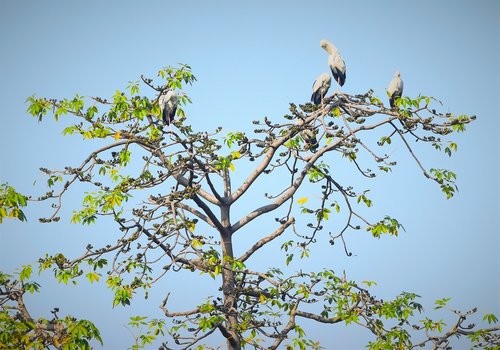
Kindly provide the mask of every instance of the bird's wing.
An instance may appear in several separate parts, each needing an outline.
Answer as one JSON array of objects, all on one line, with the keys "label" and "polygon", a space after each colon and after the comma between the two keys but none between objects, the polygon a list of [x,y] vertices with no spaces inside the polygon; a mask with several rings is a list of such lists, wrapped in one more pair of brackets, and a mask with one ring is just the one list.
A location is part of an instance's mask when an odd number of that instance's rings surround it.
[{"label": "bird's wing", "polygon": [[322,79],[318,78],[314,81],[312,88],[313,92],[314,92],[318,91],[322,84],[321,80]]},{"label": "bird's wing", "polygon": [[162,94],[163,95],[160,95],[158,99],[158,103],[162,117],[163,122],[167,123],[166,122],[168,118],[168,114],[166,106],[167,102],[166,100],[166,96]]},{"label": "bird's wing", "polygon": [[321,96],[320,91],[319,89],[314,91],[311,97],[311,102],[312,102],[316,105],[320,104],[321,102]]},{"label": "bird's wing", "polygon": [[393,78],[390,83],[387,89],[389,96],[391,96],[396,92],[397,88],[397,83],[396,78]]},{"label": "bird's wing", "polygon": [[163,95],[160,95],[158,99],[158,103],[160,107],[160,108],[164,108],[163,107],[166,101],[165,100],[166,96],[162,94]]},{"label": "bird's wing", "polygon": [[328,74],[325,79],[323,83],[323,86],[327,92],[330,87],[331,85],[331,78],[329,74]]},{"label": "bird's wing", "polygon": [[391,80],[391,81],[387,90],[387,91],[389,95],[389,101],[391,108],[395,108],[395,102],[397,97],[401,97],[402,96],[403,88],[403,83],[401,79],[397,77],[396,77]]},{"label": "bird's wing", "polygon": [[346,77],[346,66],[344,61],[338,52],[336,55],[333,55],[329,56],[329,58],[328,62],[333,75],[335,80],[342,86],[344,85]]},{"label": "bird's wing", "polygon": [[313,85],[313,93],[311,97],[311,101],[316,105],[320,104],[321,102],[322,97],[324,97],[329,88],[331,83],[331,79],[329,74],[327,73],[322,73],[316,80]]},{"label": "bird's wing", "polygon": [[162,108],[162,119],[165,124],[168,125],[170,124],[170,118],[168,108]]},{"label": "bird's wing", "polygon": [[172,108],[168,108],[168,118],[166,122],[169,126],[173,121],[175,117],[177,108],[177,106],[175,103],[174,105],[170,107]]}]

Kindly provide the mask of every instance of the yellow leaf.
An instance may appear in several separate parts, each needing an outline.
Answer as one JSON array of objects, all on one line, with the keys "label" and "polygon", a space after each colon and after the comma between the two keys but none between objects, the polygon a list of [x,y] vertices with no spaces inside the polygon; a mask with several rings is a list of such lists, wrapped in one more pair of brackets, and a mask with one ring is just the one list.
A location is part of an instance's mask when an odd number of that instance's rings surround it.
[{"label": "yellow leaf", "polygon": [[308,200],[308,198],[307,197],[303,197],[297,200],[298,205],[299,204],[305,204]]},{"label": "yellow leaf", "polygon": [[262,304],[266,302],[267,299],[265,295],[261,294],[260,293],[259,299]]},{"label": "yellow leaf", "polygon": [[114,136],[115,140],[118,140],[120,137],[120,132],[116,132]]},{"label": "yellow leaf", "polygon": [[95,281],[99,281],[100,277],[97,273],[93,272],[89,272],[87,275],[87,277],[92,284]]},{"label": "yellow leaf", "polygon": [[186,222],[186,227],[189,231],[194,232],[195,228],[195,224],[192,222],[188,222],[187,224]]},{"label": "yellow leaf", "polygon": [[191,243],[191,244],[193,248],[201,247],[204,244],[201,241],[197,239],[193,239]]},{"label": "yellow leaf", "polygon": [[235,170],[234,164],[232,163],[230,163],[230,170],[233,171]]},{"label": "yellow leaf", "polygon": [[239,151],[235,151],[231,153],[233,159],[238,159],[242,156],[241,155]]}]

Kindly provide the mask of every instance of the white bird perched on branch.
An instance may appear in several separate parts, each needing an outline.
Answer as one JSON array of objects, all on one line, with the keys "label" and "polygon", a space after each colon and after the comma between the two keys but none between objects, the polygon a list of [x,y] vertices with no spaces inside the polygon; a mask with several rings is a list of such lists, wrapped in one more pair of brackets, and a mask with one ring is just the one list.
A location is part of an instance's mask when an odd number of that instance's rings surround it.
[{"label": "white bird perched on branch", "polygon": [[388,87],[387,91],[389,96],[389,100],[391,108],[395,108],[395,102],[396,98],[400,98],[402,96],[403,90],[403,81],[401,80],[401,76],[399,71],[396,71],[394,78],[391,81]]},{"label": "white bird perched on branch", "polygon": [[334,78],[340,86],[344,85],[346,77],[346,67],[345,63],[340,54],[338,50],[330,41],[324,39],[320,41],[320,46],[329,54],[328,61],[329,66],[332,72]]},{"label": "white bird perched on branch", "polygon": [[162,116],[163,121],[166,125],[170,125],[173,121],[175,116],[178,104],[178,96],[177,92],[173,90],[169,90],[169,91],[160,95],[158,102]]},{"label": "white bird perched on branch", "polygon": [[322,73],[315,81],[313,85],[313,93],[311,97],[311,102],[312,102],[316,105],[320,104],[323,100],[331,85],[331,78],[329,74],[327,73]]}]

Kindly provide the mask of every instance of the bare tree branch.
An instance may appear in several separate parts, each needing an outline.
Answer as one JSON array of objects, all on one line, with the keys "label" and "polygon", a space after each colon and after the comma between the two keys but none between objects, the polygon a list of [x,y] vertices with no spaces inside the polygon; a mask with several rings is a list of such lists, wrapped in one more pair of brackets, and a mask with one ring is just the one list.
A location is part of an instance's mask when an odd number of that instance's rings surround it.
[{"label": "bare tree branch", "polygon": [[266,244],[270,242],[281,235],[287,228],[295,222],[295,220],[293,217],[289,217],[284,223],[282,223],[280,227],[271,234],[263,238],[256,243],[239,258],[238,260],[242,262],[246,261],[249,258],[258,250]]}]

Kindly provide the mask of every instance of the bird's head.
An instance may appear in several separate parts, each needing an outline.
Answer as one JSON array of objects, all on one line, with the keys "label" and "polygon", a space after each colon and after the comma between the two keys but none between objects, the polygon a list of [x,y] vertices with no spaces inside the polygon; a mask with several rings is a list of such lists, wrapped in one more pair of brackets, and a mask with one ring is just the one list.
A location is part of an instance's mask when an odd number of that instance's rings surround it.
[{"label": "bird's head", "polygon": [[322,39],[320,42],[320,47],[322,48],[330,54],[333,54],[336,49],[334,45],[329,41],[325,39]]},{"label": "bird's head", "polygon": [[330,83],[331,82],[331,78],[330,74],[325,72],[320,75],[320,80],[326,83]]},{"label": "bird's head", "polygon": [[398,69],[395,73],[395,77],[400,78],[401,76],[401,75],[399,70]]},{"label": "bird's head", "polygon": [[177,99],[179,95],[178,96],[178,92],[175,90],[170,90],[166,93],[167,97],[167,98],[172,99]]}]

